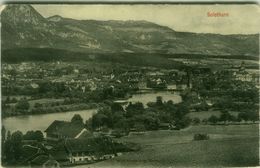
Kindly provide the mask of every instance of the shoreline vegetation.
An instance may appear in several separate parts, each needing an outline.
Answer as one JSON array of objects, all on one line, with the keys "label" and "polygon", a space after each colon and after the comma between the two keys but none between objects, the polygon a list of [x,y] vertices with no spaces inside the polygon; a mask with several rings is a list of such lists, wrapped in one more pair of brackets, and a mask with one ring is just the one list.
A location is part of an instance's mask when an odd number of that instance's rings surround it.
[{"label": "shoreline vegetation", "polygon": [[91,103],[85,104],[81,103],[83,104],[75,104],[72,106],[54,107],[56,108],[38,109],[34,110],[34,112],[29,112],[25,114],[21,113],[17,113],[6,116],[2,116],[2,120],[3,119],[11,117],[23,116],[40,115],[47,114],[62,113],[66,113],[85,110],[98,109],[101,105],[102,107],[103,103]]}]

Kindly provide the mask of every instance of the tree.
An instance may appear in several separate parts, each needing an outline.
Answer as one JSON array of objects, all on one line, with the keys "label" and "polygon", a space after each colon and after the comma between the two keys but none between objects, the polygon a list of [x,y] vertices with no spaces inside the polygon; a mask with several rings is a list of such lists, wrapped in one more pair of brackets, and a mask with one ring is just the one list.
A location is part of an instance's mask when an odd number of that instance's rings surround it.
[{"label": "tree", "polygon": [[200,123],[200,119],[196,117],[196,119],[195,117],[192,121],[194,125],[198,125]]},{"label": "tree", "polygon": [[76,114],[72,117],[71,122],[71,123],[76,124],[83,124],[81,125],[85,124],[83,122],[83,118],[78,114]]},{"label": "tree", "polygon": [[196,111],[208,111],[209,107],[209,105],[205,102],[207,101],[204,101],[199,104],[200,105],[195,106]]},{"label": "tree", "polygon": [[166,104],[169,106],[172,106],[174,104],[172,100],[168,100]]},{"label": "tree", "polygon": [[228,111],[224,110],[225,111],[221,111],[220,119],[218,120],[223,121],[224,121],[225,124],[226,122],[227,121],[231,121],[232,117],[230,113]]},{"label": "tree", "polygon": [[97,129],[98,127],[98,129],[103,126],[107,125],[107,122],[108,118],[105,114],[99,113],[95,114],[94,114],[92,118],[92,127],[93,129]]},{"label": "tree", "polygon": [[17,99],[14,97],[9,101],[12,103],[17,103]]},{"label": "tree", "polygon": [[204,118],[204,120],[203,118],[201,122],[204,124],[207,124],[208,120],[209,119]]},{"label": "tree", "polygon": [[37,140],[39,142],[43,141],[44,137],[42,132],[38,130],[36,131],[27,131],[25,135],[24,134],[23,139],[28,140]]},{"label": "tree", "polygon": [[50,82],[46,81],[39,83],[39,93],[44,94],[45,94],[50,91],[52,90],[53,86]]},{"label": "tree", "polygon": [[2,141],[3,143],[6,139],[6,130],[4,126],[2,126],[1,135],[2,133]]},{"label": "tree", "polygon": [[107,87],[109,88],[104,88],[103,91],[103,98],[106,99],[110,98],[113,94],[113,92],[114,88],[112,87]]},{"label": "tree", "polygon": [[161,96],[157,96],[156,99],[156,104],[159,106],[163,105],[163,100]]},{"label": "tree", "polygon": [[7,131],[7,138],[5,139],[10,140],[11,138],[11,132],[9,131]]},{"label": "tree", "polygon": [[34,131],[27,131],[25,135],[23,137],[24,140],[33,140],[34,138]]},{"label": "tree", "polygon": [[177,120],[175,120],[175,122],[176,128],[181,129],[186,127],[190,125],[191,121],[192,120],[188,117],[182,117],[181,119]]},{"label": "tree", "polygon": [[232,105],[233,104],[234,104],[231,96],[224,96],[220,98],[219,98],[214,105],[214,106],[223,110],[224,109],[229,109]]},{"label": "tree", "polygon": [[240,112],[237,117],[237,118],[239,122],[243,120],[247,121],[248,119],[246,115],[246,113],[242,112]]},{"label": "tree", "polygon": [[13,149],[12,146],[11,141],[12,140],[8,139],[3,143],[2,149],[2,153],[1,156],[2,154],[1,160],[2,158],[2,163],[6,163],[5,162],[9,163],[13,161],[14,159]]},{"label": "tree", "polygon": [[259,120],[259,113],[256,111],[252,111],[247,113],[248,115],[248,119],[254,123],[254,122]]},{"label": "tree", "polygon": [[28,100],[24,98],[20,100],[19,100],[17,104],[16,105],[16,109],[23,110],[28,110],[30,106],[28,101],[26,101]]},{"label": "tree", "polygon": [[117,103],[113,103],[111,106],[111,111],[114,112],[123,112],[124,111],[123,107],[119,104]]},{"label": "tree", "polygon": [[135,115],[142,114],[144,111],[144,107],[142,103],[140,102],[135,103],[133,104],[130,102],[128,106],[126,108],[126,115],[127,117],[131,117]]},{"label": "tree", "polygon": [[142,123],[136,123],[134,126],[137,131],[141,132],[146,130],[145,127],[146,126]]},{"label": "tree", "polygon": [[174,118],[179,119],[180,119],[188,113],[189,113],[189,108],[187,104],[185,103],[180,103],[176,106],[176,108],[177,106],[176,111],[174,115]]},{"label": "tree", "polygon": [[125,118],[121,118],[119,121],[118,119],[114,125],[115,130],[116,129],[123,130],[124,132],[128,132],[130,128],[130,127],[126,119]]},{"label": "tree", "polygon": [[2,160],[2,164],[3,162],[3,156],[5,156],[5,150],[6,136],[6,130],[4,126],[2,126],[2,131],[1,129],[2,133],[1,131],[2,137],[1,144],[2,158],[1,156]]},{"label": "tree", "polygon": [[5,101],[5,103],[10,103],[10,97],[8,95]]},{"label": "tree", "polygon": [[12,145],[14,159],[17,161],[20,157],[22,153],[22,142],[23,136],[22,132],[18,131],[14,132],[11,136],[11,147]]},{"label": "tree", "polygon": [[43,133],[39,130],[38,130],[34,132],[34,139],[38,141],[39,142],[43,141],[44,139]]},{"label": "tree", "polygon": [[155,113],[151,112],[147,114],[144,114],[143,118],[143,122],[145,126],[146,130],[157,130],[159,128],[160,120],[158,119],[158,115]]},{"label": "tree", "polygon": [[196,140],[208,140],[209,139],[209,135],[205,134],[194,134],[194,135],[193,139]]},{"label": "tree", "polygon": [[218,121],[219,120],[218,117],[217,117],[214,115],[212,115],[212,116],[208,118],[208,121],[213,124],[216,124]]},{"label": "tree", "polygon": [[111,110],[112,109],[108,107],[104,107],[98,110],[98,114],[102,114],[106,116],[103,121],[105,123],[103,124],[110,128],[112,128],[114,123],[113,118],[113,114]]},{"label": "tree", "polygon": [[43,107],[43,105],[39,103],[35,103],[34,106],[34,108],[39,108]]}]

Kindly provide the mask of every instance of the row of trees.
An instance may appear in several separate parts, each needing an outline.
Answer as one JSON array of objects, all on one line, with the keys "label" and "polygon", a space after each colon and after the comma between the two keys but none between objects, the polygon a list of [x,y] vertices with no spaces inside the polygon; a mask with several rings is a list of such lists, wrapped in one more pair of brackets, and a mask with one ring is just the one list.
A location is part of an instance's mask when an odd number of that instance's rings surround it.
[{"label": "row of trees", "polygon": [[141,131],[146,130],[155,130],[159,129],[160,123],[170,123],[174,125],[179,128],[183,128],[189,125],[190,119],[184,116],[189,112],[187,106],[183,103],[175,104],[171,101],[165,102],[162,101],[162,97],[157,97],[156,102],[152,102],[148,103],[148,107],[146,109],[143,104],[139,102],[135,103],[129,103],[125,109],[120,105],[116,103],[109,104],[109,106],[99,109],[97,113],[92,116],[86,123],[89,129],[98,130],[105,128],[109,128],[122,131],[127,132],[132,129]]},{"label": "row of trees", "polygon": [[72,99],[73,98],[67,98],[62,102],[57,102],[39,103],[35,103],[34,106],[31,106],[29,102],[26,98],[23,98],[19,100],[14,106],[9,104],[3,103],[2,105],[3,115],[4,117],[12,115],[27,114],[43,114],[47,113],[64,112],[69,111],[82,110],[96,108],[98,104],[94,103],[79,103],[76,98]]},{"label": "row of trees", "polygon": [[10,131],[6,131],[5,127],[3,125],[2,129],[1,134],[2,132],[2,142],[1,140],[2,146],[2,163],[5,164],[15,164],[19,162],[23,154],[23,141],[26,140],[32,140],[36,142],[42,142],[44,139],[43,133],[40,131],[39,130],[35,131],[29,131],[25,134],[24,134],[20,131],[16,131],[12,133]]},{"label": "row of trees", "polygon": [[[63,107],[59,108],[58,106],[78,104],[88,104],[101,103],[106,100],[111,100],[121,98],[125,98],[129,92],[131,92],[131,88],[125,84],[120,83],[114,84],[113,83],[114,87],[110,86],[112,84],[105,84],[105,86],[101,87],[96,90],[91,91],[87,90],[83,93],[82,91],[76,90],[71,91],[67,90],[63,90],[61,86],[57,84],[52,85],[47,82],[44,86],[44,91],[40,92],[38,96],[32,96],[35,100],[43,97],[60,98],[65,98],[63,102],[53,102],[49,104],[45,104],[37,103],[31,108],[27,99],[23,98],[19,100],[13,99],[8,98],[6,101],[2,101],[3,106],[3,111],[5,112],[4,116],[8,116],[8,111],[13,111],[12,115],[23,114],[27,114],[46,113],[51,112],[68,111],[67,108],[69,107]],[[15,107],[14,109],[10,103],[16,103]],[[82,110],[83,106],[82,108],[75,110]],[[40,88],[43,87],[42,85],[41,83]],[[74,109],[69,108],[70,111]],[[84,108],[88,110],[88,107]]]},{"label": "row of trees", "polygon": [[237,122],[246,121],[250,121],[254,122],[258,120],[259,116],[257,112],[242,112],[238,113],[238,115],[236,116],[232,115],[227,111],[222,111],[220,116],[218,117],[214,115],[212,115],[212,116],[208,118],[208,122],[213,123],[211,124],[215,124],[219,122],[225,122],[223,123],[230,122]]},{"label": "row of trees", "polygon": [[227,110],[227,109],[235,111],[240,111],[255,110],[255,111],[259,109],[259,105],[253,101],[243,102],[238,102],[236,101],[231,97],[227,95],[228,96],[223,96],[216,99],[214,104],[213,105],[214,108],[222,109],[223,110]]}]

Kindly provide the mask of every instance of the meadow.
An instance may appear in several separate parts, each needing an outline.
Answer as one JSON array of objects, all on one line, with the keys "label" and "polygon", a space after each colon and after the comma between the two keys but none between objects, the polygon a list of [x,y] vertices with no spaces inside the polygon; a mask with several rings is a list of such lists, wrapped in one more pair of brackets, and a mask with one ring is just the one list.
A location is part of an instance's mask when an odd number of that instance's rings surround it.
[{"label": "meadow", "polygon": [[[258,151],[259,147],[258,128],[258,124],[251,124],[249,125],[237,125],[215,126],[206,125],[192,126],[180,131],[174,131],[166,130],[146,132],[141,135],[135,135],[131,134],[127,137],[121,138],[120,141],[127,142],[132,142],[140,144],[142,148],[141,151],[125,153],[121,156],[117,157],[113,159],[87,166],[89,167],[168,167],[223,167],[238,167],[255,166],[259,165],[259,155]],[[196,133],[206,133],[210,136],[210,140],[194,141],[192,136]]]}]

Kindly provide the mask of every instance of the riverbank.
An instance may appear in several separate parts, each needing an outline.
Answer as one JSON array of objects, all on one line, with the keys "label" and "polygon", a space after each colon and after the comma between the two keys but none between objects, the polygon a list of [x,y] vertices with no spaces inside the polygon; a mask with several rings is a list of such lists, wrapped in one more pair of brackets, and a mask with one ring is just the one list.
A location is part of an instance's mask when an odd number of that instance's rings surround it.
[{"label": "riverbank", "polygon": [[[41,98],[43,99],[29,100],[28,99],[29,107],[28,111],[21,111],[23,112],[16,111],[14,107],[15,107],[16,103],[9,104],[13,107],[13,110],[2,113],[2,118],[6,118],[16,116],[36,115],[41,114],[45,114],[56,113],[74,111],[79,110],[83,110],[94,109],[99,107],[103,105],[103,103],[81,103],[67,104],[61,103],[61,99],[45,99]],[[123,100],[125,102],[134,102],[132,103],[140,102],[144,104],[144,106],[146,106],[148,102],[154,102],[158,96],[162,97],[164,102],[165,101],[171,100],[175,103],[180,103],[182,100],[180,95],[179,92],[175,92],[164,90],[156,90],[150,89],[149,91],[143,92],[136,92],[130,96],[124,99],[117,99],[113,101],[115,102]],[[35,106],[38,102],[41,106]]]},{"label": "riverbank", "polygon": [[[2,116],[3,120],[3,123],[7,130],[14,131],[25,127],[26,128],[21,131],[36,130],[40,130],[44,131],[49,125],[49,124],[55,120],[66,120],[64,121],[70,120],[73,116],[75,114],[80,114],[83,118],[85,122],[88,118],[92,116],[92,111],[96,112],[98,107],[102,106],[102,104],[96,104],[96,103],[90,106],[82,106],[85,108],[76,108],[72,110],[65,110],[63,111],[59,109],[59,111],[48,111],[48,113],[40,113],[20,115],[15,115],[7,117]],[[152,92],[145,94],[133,94],[132,97],[126,100],[128,102],[142,102],[145,107],[148,102],[155,102],[157,96],[161,96],[163,99],[163,101],[173,100],[174,103],[178,103],[182,101],[181,96],[177,94],[169,92],[160,91],[158,92]],[[83,111],[85,111],[85,112],[81,112],[77,113],[78,110]],[[88,116],[84,118],[86,112]],[[71,105],[65,105],[68,106],[73,106]],[[55,108],[55,105],[54,107],[51,108]],[[60,116],[65,116],[63,117]]]},{"label": "riverbank", "polygon": [[83,119],[85,121],[90,118],[94,114],[97,112],[97,109],[90,109],[86,110],[83,110],[66,112],[54,113],[47,114],[31,115],[15,116],[6,118],[2,120],[2,125],[5,126],[6,130],[8,130],[12,132],[19,130],[25,133],[28,131],[35,130],[39,130],[43,132],[47,129],[47,128],[54,120],[69,121],[70,121],[72,117],[76,114],[79,114]]},{"label": "riverbank", "polygon": [[66,112],[70,112],[84,110],[96,109],[101,106],[101,103],[81,103],[79,104],[63,105],[51,107],[49,108],[37,108],[33,110],[35,111],[30,111],[26,113],[14,112],[16,113],[10,113],[7,115],[2,115],[2,117],[3,119],[11,117],[22,116],[38,115],[47,114],[62,113]]}]

